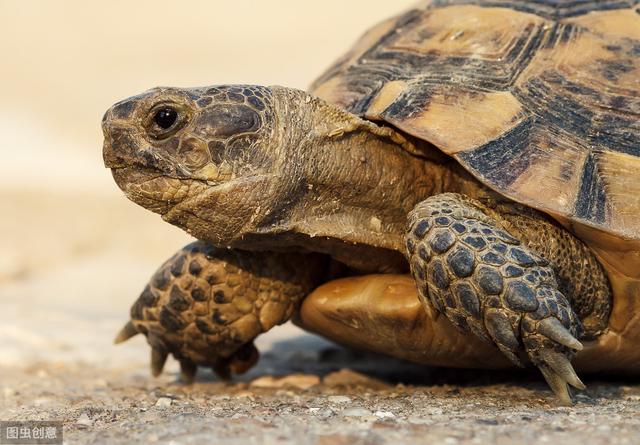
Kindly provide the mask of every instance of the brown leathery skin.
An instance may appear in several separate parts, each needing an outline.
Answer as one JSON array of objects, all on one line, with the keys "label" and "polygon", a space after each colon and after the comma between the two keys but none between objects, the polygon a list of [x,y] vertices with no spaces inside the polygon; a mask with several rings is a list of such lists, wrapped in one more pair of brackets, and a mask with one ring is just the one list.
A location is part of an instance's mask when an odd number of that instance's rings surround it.
[{"label": "brown leathery skin", "polygon": [[328,269],[328,259],[322,255],[266,252],[258,255],[237,250],[217,249],[200,240],[184,247],[160,267],[131,309],[131,321],[137,330],[145,335],[153,349],[165,357],[170,353],[186,367],[208,366],[224,377],[247,370],[257,359],[256,355],[248,364],[246,360],[255,354],[252,342],[256,336],[288,320],[297,309],[300,302],[318,283],[325,279]]},{"label": "brown leathery skin", "polygon": [[530,208],[517,204],[508,204],[485,201],[483,210],[499,222],[501,226],[518,239],[526,246],[548,261],[556,276],[559,291],[568,298],[572,308],[581,320],[584,329],[580,339],[584,341],[594,340],[607,330],[612,308],[612,290],[607,274],[595,255],[583,242],[549,218]]},{"label": "brown leathery skin", "polygon": [[587,350],[576,358],[577,365],[588,371],[599,372],[609,372],[614,371],[621,374],[640,375],[640,313],[640,266],[640,240],[624,240],[614,235],[582,226],[572,226],[571,222],[565,221],[563,225],[572,228],[575,233],[589,245],[607,272],[614,296],[612,309],[607,331],[591,343],[586,343]]}]

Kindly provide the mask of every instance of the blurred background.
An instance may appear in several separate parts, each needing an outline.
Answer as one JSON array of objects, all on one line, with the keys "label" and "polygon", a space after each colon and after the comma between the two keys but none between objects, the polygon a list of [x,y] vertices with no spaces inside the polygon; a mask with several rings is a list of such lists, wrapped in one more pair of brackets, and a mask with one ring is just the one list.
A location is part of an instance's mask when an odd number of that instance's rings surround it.
[{"label": "blurred background", "polygon": [[[102,164],[100,118],[112,103],[158,85],[193,86],[229,83],[279,84],[303,89],[354,42],[369,26],[412,5],[411,0],[326,0],[303,3],[297,0],[175,1],[130,1],[88,2],[81,0],[51,2],[0,0],[0,223],[0,365],[28,366],[38,362],[57,363],[83,362],[98,366],[128,366],[146,373],[148,349],[141,336],[118,348],[112,345],[113,336],[128,317],[128,309],[155,268],[190,239],[183,233],[125,199]],[[296,333],[287,326],[271,334],[276,337]]]}]

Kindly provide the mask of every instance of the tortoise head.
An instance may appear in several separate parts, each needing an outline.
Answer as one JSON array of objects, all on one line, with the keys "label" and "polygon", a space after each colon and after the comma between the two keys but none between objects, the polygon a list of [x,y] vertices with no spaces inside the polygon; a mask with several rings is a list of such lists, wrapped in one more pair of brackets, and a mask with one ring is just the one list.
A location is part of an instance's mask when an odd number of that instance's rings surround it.
[{"label": "tortoise head", "polygon": [[[354,256],[350,249],[356,244],[401,250],[407,213],[415,203],[429,195],[433,187],[425,171],[425,161],[402,148],[410,143],[389,128],[383,128],[300,90],[282,87],[240,86],[220,86],[193,89],[158,88],[118,103],[108,110],[103,120],[105,165],[110,168],[118,185],[132,201],[161,215],[167,221],[216,246],[260,250],[292,246],[305,248],[347,258]],[[326,239],[347,240],[338,247]]]},{"label": "tortoise head", "polygon": [[257,86],[220,86],[214,87],[184,89],[172,88],[157,88],[117,103],[107,111],[103,119],[104,145],[103,154],[105,165],[110,168],[117,184],[132,201],[163,216],[166,220],[186,230],[199,238],[208,240],[217,245],[227,245],[245,233],[254,231],[257,224],[266,217],[271,208],[264,202],[274,202],[282,190],[277,160],[282,158],[281,147],[282,132],[278,125],[272,88]]}]

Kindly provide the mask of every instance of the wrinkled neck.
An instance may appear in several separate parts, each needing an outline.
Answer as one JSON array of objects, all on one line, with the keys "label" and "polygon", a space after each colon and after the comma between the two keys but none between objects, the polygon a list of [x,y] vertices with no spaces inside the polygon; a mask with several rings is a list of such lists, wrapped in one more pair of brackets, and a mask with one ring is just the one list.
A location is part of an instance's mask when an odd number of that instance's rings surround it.
[{"label": "wrinkled neck", "polygon": [[285,124],[284,151],[282,170],[299,188],[291,195],[294,200],[283,223],[288,229],[303,233],[319,240],[323,237],[341,240],[345,242],[404,252],[404,236],[407,213],[420,201],[432,195],[445,191],[455,191],[465,184],[455,163],[445,159],[441,163],[418,156],[419,150],[394,130],[373,124],[303,92],[284,88],[275,90],[282,98],[277,102],[287,104],[278,114]]}]

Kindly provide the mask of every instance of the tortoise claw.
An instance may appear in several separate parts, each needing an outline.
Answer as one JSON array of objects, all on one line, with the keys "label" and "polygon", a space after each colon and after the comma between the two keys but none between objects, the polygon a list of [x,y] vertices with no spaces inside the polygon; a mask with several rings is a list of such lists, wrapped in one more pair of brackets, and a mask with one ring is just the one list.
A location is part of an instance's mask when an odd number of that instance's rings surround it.
[{"label": "tortoise claw", "polygon": [[553,317],[549,317],[540,322],[538,326],[538,332],[543,335],[556,342],[569,348],[579,351],[583,349],[583,345],[574,337],[568,329],[564,327],[558,319]]},{"label": "tortoise claw", "polygon": [[197,365],[189,360],[181,360],[180,362],[181,376],[182,380],[187,384],[192,384],[195,378],[197,371]]},{"label": "tortoise claw", "polygon": [[151,372],[154,377],[158,377],[162,372],[166,361],[168,356],[168,352],[166,350],[155,347],[152,347],[151,354]]},{"label": "tortoise claw", "polygon": [[222,380],[226,381],[231,379],[232,375],[237,374],[243,374],[253,367],[257,362],[259,358],[259,352],[253,343],[251,342],[244,345],[232,355],[226,358],[222,358],[215,363],[212,368],[216,375]]},{"label": "tortoise claw", "polygon": [[230,359],[229,366],[230,369],[233,374],[243,374],[253,367],[257,362],[259,358],[259,352],[252,342],[242,346]]},{"label": "tortoise claw", "polygon": [[565,355],[552,350],[542,350],[539,354],[539,358],[541,362],[538,366],[548,384],[560,401],[562,405],[569,406],[573,405],[573,403],[568,386],[569,385],[581,390],[587,389],[585,385],[579,378],[569,360]]},{"label": "tortoise claw", "polygon": [[119,332],[114,340],[114,343],[117,344],[121,343],[131,338],[140,333],[133,323],[130,321],[125,324],[125,325]]},{"label": "tortoise claw", "polygon": [[226,361],[222,361],[212,366],[213,372],[217,375],[220,380],[227,381],[231,380],[231,370],[229,365]]},{"label": "tortoise claw", "polygon": [[[527,352],[535,365],[539,368],[551,388],[558,398],[561,404],[568,406],[573,405],[568,385],[583,391],[586,387],[577,375],[571,363],[571,359],[576,352],[583,349],[583,345],[577,340],[569,329],[559,320],[558,315],[547,318],[539,322],[536,327],[529,335],[526,342],[528,346]],[[580,330],[580,325],[573,313],[570,313],[575,332]]]},{"label": "tortoise claw", "polygon": [[557,352],[549,350],[545,350],[540,353],[542,359],[554,372],[557,375],[565,382],[578,389],[583,390],[587,388],[579,378],[570,362],[566,356]]},{"label": "tortoise claw", "polygon": [[566,406],[572,406],[573,402],[568,386],[566,382],[561,376],[557,374],[551,369],[544,366],[540,366],[539,368],[550,387],[559,400],[561,405]]}]

